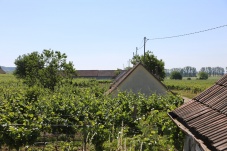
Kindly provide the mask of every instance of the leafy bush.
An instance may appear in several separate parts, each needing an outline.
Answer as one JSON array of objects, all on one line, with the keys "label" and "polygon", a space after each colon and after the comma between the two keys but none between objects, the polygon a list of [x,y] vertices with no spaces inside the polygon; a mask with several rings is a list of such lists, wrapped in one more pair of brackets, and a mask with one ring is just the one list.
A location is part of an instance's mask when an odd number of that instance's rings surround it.
[{"label": "leafy bush", "polygon": [[176,71],[173,71],[170,75],[170,79],[181,80],[182,80],[182,76],[180,72]]},{"label": "leafy bush", "polygon": [[208,73],[204,72],[199,72],[198,75],[199,79],[202,80],[207,80],[208,78]]}]

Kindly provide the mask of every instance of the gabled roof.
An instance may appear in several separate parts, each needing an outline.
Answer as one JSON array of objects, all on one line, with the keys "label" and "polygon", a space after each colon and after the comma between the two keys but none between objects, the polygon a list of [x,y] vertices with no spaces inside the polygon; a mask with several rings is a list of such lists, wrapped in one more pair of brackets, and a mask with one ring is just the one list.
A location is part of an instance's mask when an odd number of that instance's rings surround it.
[{"label": "gabled roof", "polygon": [[137,67],[142,66],[158,81],[161,85],[167,89],[167,88],[161,81],[160,82],[158,78],[157,80],[157,77],[147,70],[146,67],[144,67],[142,63],[137,63],[134,67],[127,71],[123,72],[121,72],[123,73],[117,76],[115,80],[110,87],[110,88],[106,93],[106,94],[110,94],[111,93],[118,88],[119,85],[127,79],[128,76],[129,78],[130,74],[131,74],[135,71]]},{"label": "gabled roof", "polygon": [[171,112],[169,114],[173,121],[184,131],[188,131],[191,133],[201,146],[205,146],[212,151],[217,150],[227,150],[227,74],[226,74],[212,86],[190,101]]},{"label": "gabled roof", "polygon": [[6,74],[6,73],[1,67],[0,65],[0,74]]}]

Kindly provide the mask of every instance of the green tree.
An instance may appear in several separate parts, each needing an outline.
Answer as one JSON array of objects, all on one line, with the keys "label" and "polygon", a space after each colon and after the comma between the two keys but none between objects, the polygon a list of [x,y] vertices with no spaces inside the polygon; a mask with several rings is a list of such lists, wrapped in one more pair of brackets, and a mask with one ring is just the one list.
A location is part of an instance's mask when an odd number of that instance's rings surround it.
[{"label": "green tree", "polygon": [[134,65],[138,63],[139,62],[141,62],[148,70],[154,74],[156,74],[160,80],[164,80],[165,76],[164,62],[163,62],[161,58],[160,60],[155,56],[154,55],[151,51],[147,51],[145,54],[145,58],[142,54],[141,56],[137,55],[133,56],[132,60],[131,61],[132,64]]},{"label": "green tree", "polygon": [[199,72],[198,75],[199,79],[203,80],[207,80],[208,78],[208,73],[204,72]]},{"label": "green tree", "polygon": [[29,54],[25,54],[23,55],[18,57],[15,61],[16,68],[14,74],[17,78],[22,79],[24,79],[25,83],[31,86],[38,84],[40,84],[44,87],[49,89],[54,90],[54,87],[65,78],[72,79],[72,77],[76,75],[74,67],[72,62],[66,62],[67,55],[64,52],[63,54],[59,51],[48,50],[44,50],[41,54],[37,52],[33,52]]},{"label": "green tree", "polygon": [[182,80],[182,76],[180,72],[176,71],[173,71],[170,75],[170,79],[181,80]]}]

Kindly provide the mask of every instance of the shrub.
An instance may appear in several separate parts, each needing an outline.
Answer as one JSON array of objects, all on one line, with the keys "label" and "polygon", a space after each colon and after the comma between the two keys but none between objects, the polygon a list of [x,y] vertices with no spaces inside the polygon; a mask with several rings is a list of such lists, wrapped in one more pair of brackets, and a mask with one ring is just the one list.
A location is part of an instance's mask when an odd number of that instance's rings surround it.
[{"label": "shrub", "polygon": [[204,72],[199,72],[198,75],[199,79],[202,80],[207,80],[208,78],[208,73]]},{"label": "shrub", "polygon": [[182,76],[180,72],[176,71],[173,71],[170,75],[170,79],[181,80],[182,80]]}]

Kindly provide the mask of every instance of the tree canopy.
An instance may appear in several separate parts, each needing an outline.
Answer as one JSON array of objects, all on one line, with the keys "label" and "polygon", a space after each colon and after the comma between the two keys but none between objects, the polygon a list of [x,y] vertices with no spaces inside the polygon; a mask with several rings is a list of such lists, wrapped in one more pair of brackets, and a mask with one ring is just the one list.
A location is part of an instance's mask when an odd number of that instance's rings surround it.
[{"label": "tree canopy", "polygon": [[170,79],[181,80],[182,80],[182,76],[180,72],[178,71],[173,71],[172,73],[171,71],[170,78]]},{"label": "tree canopy", "polygon": [[30,86],[33,86],[37,84],[49,89],[54,90],[54,87],[64,78],[66,78],[71,79],[74,75],[75,77],[76,73],[72,62],[66,62],[66,58],[67,58],[66,54],[59,51],[47,50],[43,50],[43,52],[42,53],[34,52],[26,54],[23,55],[18,57],[15,61],[16,68],[14,72],[14,74],[17,78],[22,79]]},{"label": "tree canopy", "polygon": [[208,78],[208,73],[204,72],[203,73],[202,71],[198,73],[198,75],[199,79],[203,80],[207,80]]},{"label": "tree canopy", "polygon": [[169,69],[165,69],[166,75],[168,76],[172,75],[170,74],[175,71],[180,72],[180,73],[182,76],[183,77],[196,77],[197,73],[197,71],[195,67],[187,66],[183,68],[175,68]]},{"label": "tree canopy", "polygon": [[165,63],[164,63],[161,58],[160,60],[155,56],[154,55],[151,51],[147,51],[145,54],[145,58],[142,54],[141,56],[137,55],[133,56],[132,60],[131,61],[132,64],[134,65],[138,63],[139,62],[141,62],[148,70],[154,74],[156,74],[156,75],[160,80],[164,80],[165,76],[165,71],[164,67]]},{"label": "tree canopy", "polygon": [[222,76],[226,73],[225,72],[224,68],[220,67],[202,67],[200,70],[200,72],[205,72],[209,75],[207,76]]}]

